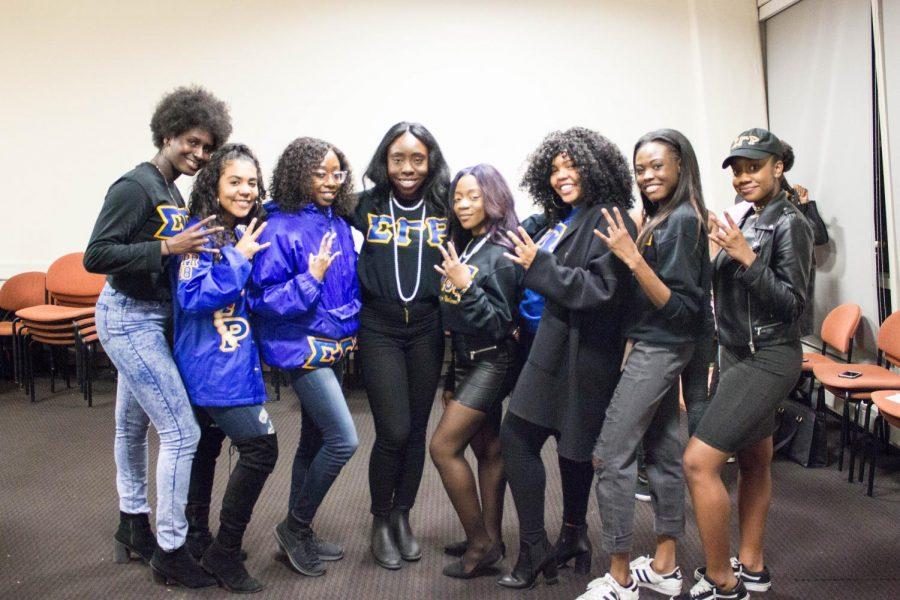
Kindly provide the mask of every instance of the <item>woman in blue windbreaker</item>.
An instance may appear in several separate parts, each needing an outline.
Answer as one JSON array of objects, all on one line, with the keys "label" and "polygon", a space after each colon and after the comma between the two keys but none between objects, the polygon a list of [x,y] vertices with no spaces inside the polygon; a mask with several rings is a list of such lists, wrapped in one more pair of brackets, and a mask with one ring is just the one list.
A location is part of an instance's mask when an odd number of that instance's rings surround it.
[{"label": "woman in blue windbreaker", "polygon": [[271,243],[271,247],[255,261],[248,293],[256,333],[266,364],[287,370],[302,408],[301,436],[293,464],[289,505],[286,519],[275,527],[275,538],[296,571],[311,577],[325,574],[321,560],[340,560],[344,551],[339,545],[318,539],[311,527],[314,515],[337,476],[358,446],[357,433],[341,388],[344,356],[354,347],[361,301],[356,274],[357,257],[349,225],[344,219],[355,205],[348,162],[340,150],[321,140],[305,137],[292,141],[279,158],[271,185],[273,201],[265,206],[268,213],[267,230],[259,240]]},{"label": "woman in blue windbreaker", "polygon": [[[256,242],[266,223],[256,226],[260,197],[265,195],[259,163],[251,150],[243,144],[227,144],[214,154],[195,182],[189,205],[191,224],[213,216],[223,230],[209,237],[219,253],[184,253],[174,275],[174,356],[202,432],[192,467],[186,514],[188,518],[188,549],[225,589],[235,592],[258,592],[264,585],[248,574],[241,560],[243,536],[267,477],[275,466],[278,450],[276,434],[263,405],[266,395],[258,353],[250,330],[245,292],[254,256],[269,245]],[[228,480],[220,512],[220,527],[214,541],[209,534],[208,515],[216,460],[226,434],[238,450],[240,456]]]}]

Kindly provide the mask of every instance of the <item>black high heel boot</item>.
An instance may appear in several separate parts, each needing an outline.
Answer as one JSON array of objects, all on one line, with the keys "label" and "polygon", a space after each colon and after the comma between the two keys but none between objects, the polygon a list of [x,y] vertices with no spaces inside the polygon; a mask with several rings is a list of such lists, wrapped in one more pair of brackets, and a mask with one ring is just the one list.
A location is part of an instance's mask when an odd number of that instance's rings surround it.
[{"label": "black high heel boot", "polygon": [[574,526],[563,523],[559,536],[554,546],[554,552],[556,556],[557,567],[564,567],[571,559],[575,558],[575,574],[586,574],[590,572],[592,553],[592,545],[588,536],[587,525]]},{"label": "black high heel boot", "polygon": [[185,515],[188,526],[188,531],[186,535],[185,545],[193,558],[198,561],[200,560],[213,541],[213,537],[209,528],[209,524],[208,520],[210,507],[209,505],[193,504],[189,502],[185,508]]},{"label": "black high heel boot", "polygon": [[151,560],[156,544],[156,540],[149,523],[149,519],[147,513],[132,514],[120,512],[120,524],[114,535],[114,561],[120,564],[127,563],[134,555],[146,563]]},{"label": "black high heel boot", "polygon": [[215,586],[217,582],[215,578],[207,573],[193,558],[183,544],[182,546],[170,552],[166,552],[157,546],[154,551],[150,564],[154,581],[168,586],[179,585],[189,588],[199,588]]},{"label": "black high heel boot", "polygon": [[558,583],[558,576],[556,559],[545,533],[543,533],[541,539],[533,544],[521,539],[519,555],[516,564],[511,573],[500,578],[497,582],[499,586],[516,589],[529,589],[535,586],[538,575],[543,574],[546,585],[552,585]]}]

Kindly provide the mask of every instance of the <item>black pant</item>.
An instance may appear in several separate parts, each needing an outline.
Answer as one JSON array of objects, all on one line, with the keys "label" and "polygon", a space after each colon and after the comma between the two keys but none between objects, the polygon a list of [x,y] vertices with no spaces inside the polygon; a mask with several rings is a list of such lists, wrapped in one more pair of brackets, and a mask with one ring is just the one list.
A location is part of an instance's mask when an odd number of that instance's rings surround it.
[{"label": "black pant", "polygon": [[[554,432],[549,429],[523,419],[508,411],[501,426],[501,445],[507,478],[514,500],[519,520],[521,540],[536,543],[545,535],[544,515],[546,475],[540,452],[545,442]],[[563,522],[572,525],[579,526],[584,524],[593,476],[593,469],[590,461],[582,462],[572,461],[560,456],[559,461],[563,498]]]},{"label": "black pant", "polygon": [[364,305],[358,334],[359,354],[366,389],[374,420],[376,436],[369,463],[369,483],[372,502],[370,511],[376,515],[387,515],[392,509],[409,510],[414,504],[424,467],[426,429],[440,377],[444,351],[444,339],[438,307],[432,304],[415,304],[408,307],[408,319],[398,304],[377,303],[376,307]]}]

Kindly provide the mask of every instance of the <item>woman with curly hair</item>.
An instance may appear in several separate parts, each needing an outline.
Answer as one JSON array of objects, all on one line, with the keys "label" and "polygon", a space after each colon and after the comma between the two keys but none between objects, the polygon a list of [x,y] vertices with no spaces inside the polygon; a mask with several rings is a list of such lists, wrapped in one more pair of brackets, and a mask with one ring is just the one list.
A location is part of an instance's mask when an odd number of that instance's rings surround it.
[{"label": "woman with curly hair", "polygon": [[[638,599],[640,586],[670,596],[681,593],[683,578],[676,560],[676,541],[684,532],[684,481],[681,462],[683,449],[679,429],[679,378],[693,356],[706,322],[711,274],[706,224],[708,216],[703,200],[698,164],[691,143],[678,131],[663,128],[642,136],[635,145],[633,156],[634,170],[643,205],[642,227],[636,241],[626,229],[619,209],[603,210],[610,226],[593,232],[633,274],[633,299],[626,317],[625,334],[632,344],[619,382],[607,408],[605,420],[593,453],[597,474],[596,493],[601,516],[603,549],[612,557],[609,573],[591,582],[581,599]],[[638,447],[642,439],[655,515],[656,549],[654,556],[642,556],[630,562],[633,529]]]},{"label": "woman with curly hair", "polygon": [[[594,131],[578,127],[549,134],[530,158],[522,184],[545,214],[549,228],[536,244],[522,227],[509,235],[515,251],[507,256],[525,269],[524,286],[542,297],[543,309],[536,312],[540,320],[528,358],[512,394],[509,409],[501,427],[501,446],[507,474],[519,519],[520,552],[514,570],[497,582],[511,588],[531,588],[541,572],[548,584],[556,581],[557,562],[576,558],[578,572],[589,571],[591,548],[587,538],[586,511],[593,475],[591,453],[618,378],[624,347],[621,315],[628,301],[630,273],[624,263],[613,259],[607,246],[592,233],[609,225],[602,211],[618,207],[624,213],[632,204],[630,171],[626,160],[614,144]],[[549,436],[556,436],[563,493],[563,521],[559,539],[551,549],[544,526],[545,473],[540,451]],[[625,213],[622,224],[633,237],[637,230]]]},{"label": "woman with curly hair", "polygon": [[431,266],[441,262],[440,247],[448,233],[446,198],[450,172],[435,137],[421,124],[402,122],[391,127],[378,146],[365,174],[375,187],[362,193],[353,218],[355,227],[365,234],[358,267],[363,296],[359,340],[359,353],[367,393],[374,420],[376,436],[369,463],[369,481],[373,519],[371,551],[378,565],[388,569],[400,569],[402,561],[419,561],[422,551],[410,527],[409,513],[415,501],[424,466],[426,428],[439,381],[444,351],[444,339],[438,302],[440,276]]},{"label": "woman with curly hair", "polygon": [[[442,570],[446,576],[467,579],[486,574],[505,554],[501,531],[505,479],[499,441],[502,402],[514,385],[516,377],[516,346],[513,338],[523,270],[502,255],[512,247],[504,232],[518,226],[512,194],[502,175],[493,166],[482,164],[459,171],[451,184],[452,201],[451,230],[453,240],[446,251],[441,247],[443,263],[434,267],[443,275],[440,299],[444,327],[451,331],[454,359],[450,377],[454,379],[453,396],[446,400],[444,413],[431,441],[430,453],[467,535],[461,559]],[[481,502],[473,473],[464,456],[466,446],[471,446],[477,459]]]},{"label": "woman with curly hair", "polygon": [[[213,216],[187,227],[186,205],[173,181],[182,174],[193,176],[208,162],[210,153],[223,144],[231,133],[231,121],[226,105],[201,87],[184,87],[164,96],[156,108],[150,125],[157,154],[118,179],[109,189],[83,258],[86,270],[109,275],[95,308],[99,340],[119,373],[117,390],[115,452],[120,513],[120,524],[115,536],[116,562],[126,562],[132,553],[149,562],[158,578],[194,588],[215,585],[215,579],[205,573],[184,547],[187,525],[184,513],[192,461],[200,433],[167,339],[172,317],[172,294],[167,270],[173,261],[169,257],[192,253],[219,253],[218,248],[207,248],[207,235],[221,232],[221,227],[206,228]],[[156,540],[149,526],[147,494],[148,427],[152,421],[160,439],[157,479]]]},{"label": "woman with curly hair", "polygon": [[275,538],[296,571],[308,576],[325,575],[321,561],[339,561],[345,554],[341,546],[318,539],[311,526],[317,511],[336,478],[359,444],[357,434],[341,385],[344,366],[343,359],[355,345],[361,299],[356,274],[357,256],[349,225],[345,220],[355,205],[349,162],[338,148],[317,138],[301,137],[290,143],[279,158],[271,183],[273,202],[266,205],[268,213],[267,229],[259,240],[272,245],[254,261],[248,297],[263,358],[268,365],[287,370],[302,409],[301,433],[293,464],[287,517],[275,527]]},{"label": "woman with curly hair", "polygon": [[[260,492],[277,459],[277,438],[264,406],[266,395],[258,353],[249,325],[249,315],[244,294],[254,255],[268,246],[256,241],[266,224],[257,225],[260,197],[265,195],[260,167],[254,153],[243,144],[227,144],[213,154],[207,167],[198,176],[190,196],[190,224],[213,215],[215,224],[225,228],[213,237],[213,246],[221,250],[217,255],[194,253],[182,255],[175,277],[174,344],[173,353],[200,426],[200,439],[192,467],[186,512],[189,527],[187,540],[190,553],[229,591],[247,593],[261,591],[264,585],[249,575],[241,560],[242,539]],[[208,519],[216,461],[226,435],[239,452],[239,458],[230,475],[221,506],[219,531],[214,541],[209,531]]]}]

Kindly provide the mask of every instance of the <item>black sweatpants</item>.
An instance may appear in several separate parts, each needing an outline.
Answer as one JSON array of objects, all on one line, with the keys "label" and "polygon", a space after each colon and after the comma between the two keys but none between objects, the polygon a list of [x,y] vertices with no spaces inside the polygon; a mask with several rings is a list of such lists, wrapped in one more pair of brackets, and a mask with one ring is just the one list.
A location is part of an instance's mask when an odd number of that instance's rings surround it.
[{"label": "black sweatpants", "polygon": [[373,415],[376,437],[369,461],[369,482],[371,497],[371,512],[376,515],[387,515],[392,509],[409,510],[414,505],[424,466],[426,429],[440,377],[444,352],[444,338],[438,306],[428,303],[413,304],[408,310],[408,320],[399,305],[388,306],[379,302],[377,307],[363,306],[358,336],[359,354],[367,394]]}]

